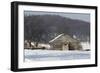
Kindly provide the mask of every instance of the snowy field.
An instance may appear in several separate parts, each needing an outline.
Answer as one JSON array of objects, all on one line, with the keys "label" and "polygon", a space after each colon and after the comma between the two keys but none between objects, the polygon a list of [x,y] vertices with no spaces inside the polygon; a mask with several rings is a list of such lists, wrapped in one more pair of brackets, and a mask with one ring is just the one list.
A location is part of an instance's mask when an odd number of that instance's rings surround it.
[{"label": "snowy field", "polygon": [[38,61],[44,61],[57,60],[69,60],[82,59],[90,59],[90,51],[65,51],[51,50],[27,50],[25,49],[24,57],[25,61],[25,62]]}]

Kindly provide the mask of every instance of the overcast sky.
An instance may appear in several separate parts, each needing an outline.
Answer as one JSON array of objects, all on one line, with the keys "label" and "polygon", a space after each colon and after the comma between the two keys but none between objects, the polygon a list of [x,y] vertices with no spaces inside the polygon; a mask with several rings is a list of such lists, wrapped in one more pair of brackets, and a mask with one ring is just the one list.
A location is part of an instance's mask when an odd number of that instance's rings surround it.
[{"label": "overcast sky", "polygon": [[36,11],[24,11],[24,14],[27,15],[58,15],[69,18],[74,19],[82,20],[83,21],[90,22],[90,14],[84,13],[69,13],[65,12],[67,13],[59,12],[44,12],[40,11],[42,12]]}]

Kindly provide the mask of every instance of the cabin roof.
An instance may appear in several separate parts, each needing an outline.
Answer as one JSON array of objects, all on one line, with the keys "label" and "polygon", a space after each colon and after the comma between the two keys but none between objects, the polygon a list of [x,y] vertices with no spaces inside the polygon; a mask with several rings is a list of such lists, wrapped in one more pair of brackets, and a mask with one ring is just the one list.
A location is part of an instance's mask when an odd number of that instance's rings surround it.
[{"label": "cabin roof", "polygon": [[65,34],[61,34],[57,36],[53,39],[48,42],[50,43],[58,39],[59,38],[63,35]]},{"label": "cabin roof", "polygon": [[53,39],[49,41],[49,43],[53,43],[64,42],[77,42],[79,41],[75,39],[68,35],[61,34],[57,36]]}]

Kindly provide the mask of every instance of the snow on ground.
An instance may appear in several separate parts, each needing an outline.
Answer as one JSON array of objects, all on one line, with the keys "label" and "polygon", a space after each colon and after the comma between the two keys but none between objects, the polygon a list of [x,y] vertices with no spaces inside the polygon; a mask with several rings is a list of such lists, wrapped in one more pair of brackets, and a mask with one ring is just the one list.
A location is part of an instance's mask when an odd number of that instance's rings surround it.
[{"label": "snow on ground", "polygon": [[83,50],[90,49],[90,43],[88,42],[81,42],[81,43]]},{"label": "snow on ground", "polygon": [[25,59],[25,62],[36,61],[43,61],[56,60],[69,60],[82,59],[90,59],[90,51],[66,51],[52,50],[25,50],[25,57],[24,55]]}]

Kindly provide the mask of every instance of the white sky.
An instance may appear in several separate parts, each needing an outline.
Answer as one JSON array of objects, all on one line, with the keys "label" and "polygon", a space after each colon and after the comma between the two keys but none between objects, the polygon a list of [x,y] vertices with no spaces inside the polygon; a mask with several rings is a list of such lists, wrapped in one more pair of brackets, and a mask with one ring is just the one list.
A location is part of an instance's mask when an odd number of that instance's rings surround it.
[{"label": "white sky", "polygon": [[90,14],[86,13],[69,13],[57,12],[45,12],[33,11],[24,11],[25,13],[25,15],[58,15],[69,18],[74,19],[82,20],[83,21],[90,22]]}]

